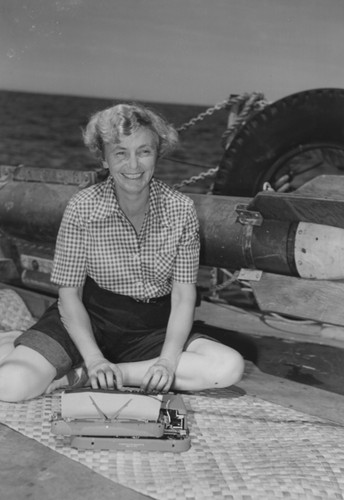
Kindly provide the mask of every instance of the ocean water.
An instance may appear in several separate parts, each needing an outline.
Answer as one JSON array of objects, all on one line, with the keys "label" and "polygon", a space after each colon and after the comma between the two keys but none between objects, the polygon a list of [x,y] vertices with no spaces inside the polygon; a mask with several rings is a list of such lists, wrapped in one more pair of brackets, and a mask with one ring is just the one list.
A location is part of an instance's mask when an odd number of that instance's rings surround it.
[{"label": "ocean water", "polygon": [[[0,133],[0,164],[11,165],[22,165],[34,167],[59,168],[77,170],[95,169],[98,165],[82,143],[82,130],[92,113],[119,102],[116,98],[112,99],[57,95],[4,91],[0,91],[0,108],[1,112]],[[171,185],[180,183],[182,181],[218,165],[222,155],[221,137],[226,128],[228,111],[220,110],[187,130],[180,133],[180,147],[169,157],[161,161],[156,171],[156,176]],[[177,128],[206,110],[207,106],[163,103],[145,103],[152,109],[157,111]],[[207,192],[214,178],[209,177],[202,181],[181,189],[186,192]]]}]

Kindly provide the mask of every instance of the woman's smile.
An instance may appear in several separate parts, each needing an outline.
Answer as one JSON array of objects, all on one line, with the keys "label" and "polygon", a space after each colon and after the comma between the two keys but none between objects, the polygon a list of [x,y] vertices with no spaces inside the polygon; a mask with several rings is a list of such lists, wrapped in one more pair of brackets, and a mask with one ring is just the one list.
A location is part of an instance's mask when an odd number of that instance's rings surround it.
[{"label": "woman's smile", "polygon": [[139,178],[143,175],[143,172],[137,173],[127,173],[125,172],[121,174],[123,175],[123,176],[129,179],[134,180],[135,180]]},{"label": "woman's smile", "polygon": [[118,143],[114,144],[105,144],[104,148],[105,164],[109,170],[115,182],[118,195],[141,195],[149,190],[149,184],[153,176],[158,156],[158,142],[154,133],[149,129],[142,127],[130,135],[122,137]]}]

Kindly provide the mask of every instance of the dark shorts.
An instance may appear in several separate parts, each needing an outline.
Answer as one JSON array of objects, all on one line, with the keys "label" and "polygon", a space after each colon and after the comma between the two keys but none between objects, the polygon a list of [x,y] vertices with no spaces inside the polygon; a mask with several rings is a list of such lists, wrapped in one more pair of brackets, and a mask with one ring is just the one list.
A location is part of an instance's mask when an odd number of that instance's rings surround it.
[{"label": "dark shorts", "polygon": [[[121,295],[102,289],[92,280],[88,278],[85,284],[83,294],[83,302],[89,314],[96,341],[102,352],[107,359],[113,363],[140,361],[154,358],[159,356],[165,339],[166,329],[170,313],[171,303],[170,296],[161,297],[150,302],[140,302],[130,297]],[[62,377],[72,368],[80,365],[83,360],[78,350],[64,326],[59,313],[56,301],[31,328],[16,339],[15,345],[24,345],[33,349],[45,357],[57,370],[56,378]],[[184,350],[195,339],[206,335],[191,333],[185,345]]]}]

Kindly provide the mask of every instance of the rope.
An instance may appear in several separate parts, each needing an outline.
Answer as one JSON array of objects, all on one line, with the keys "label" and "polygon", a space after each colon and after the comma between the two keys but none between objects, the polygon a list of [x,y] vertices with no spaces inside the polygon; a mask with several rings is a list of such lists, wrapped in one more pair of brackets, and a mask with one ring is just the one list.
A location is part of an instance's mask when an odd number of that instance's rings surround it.
[{"label": "rope", "polygon": [[209,289],[210,292],[216,292],[224,290],[226,288],[234,282],[237,281],[237,277],[233,275],[233,277],[228,279],[225,281],[223,283],[211,286]]},{"label": "rope", "polygon": [[[234,273],[230,272],[228,269],[218,268],[213,268],[211,271],[211,283],[212,283],[209,288],[209,291],[213,293],[213,294],[217,292],[221,291],[225,289],[235,282],[236,282],[242,286],[242,282],[238,280],[239,271],[235,271]],[[218,271],[220,271],[224,274],[228,276],[230,277],[221,283],[217,283],[217,279]],[[252,289],[251,288],[248,290],[252,292]],[[243,290],[243,286],[241,289]]]},{"label": "rope", "polygon": [[264,108],[263,107],[268,103],[265,100],[264,95],[260,93],[253,93],[249,96],[245,93],[241,102],[245,102],[242,111],[238,115],[237,119],[226,130],[223,134],[222,139],[222,144],[224,149],[228,149],[230,145],[229,137],[236,135],[234,134],[244,125],[252,113]]},{"label": "rope", "polygon": [[[320,322],[315,320],[306,320],[300,319],[296,320],[292,320],[281,315],[277,315],[273,313],[266,313],[259,311],[250,311],[244,308],[230,304],[223,304],[223,302],[218,302],[217,306],[240,313],[247,316],[251,316],[259,319],[268,326],[277,330],[281,332],[290,333],[290,329],[282,329],[284,322],[286,326],[291,323],[296,324],[308,326],[320,326],[324,324]],[[274,319],[278,319],[281,324],[280,328],[275,324],[270,325],[268,321]],[[210,302],[214,302],[213,298]]]},{"label": "rope", "polygon": [[[324,163],[332,164],[336,169],[342,169],[343,161],[344,157],[343,152],[335,148],[332,150],[332,154],[329,158],[326,150],[320,149],[315,147],[314,149],[306,151],[304,155],[302,151],[295,163],[295,157],[290,164],[289,160],[281,167],[283,168],[281,177],[277,178],[272,185],[270,183],[266,183],[266,189],[281,193],[288,192],[293,189],[293,183],[295,180],[297,186],[297,177],[301,176],[307,172],[318,168]],[[288,171],[284,172],[287,167]],[[330,146],[327,150],[331,150]]]},{"label": "rope", "polygon": [[[261,93],[255,93],[249,94],[245,93],[237,96],[231,96],[227,99],[216,104],[184,124],[177,129],[178,133],[184,131],[198,123],[204,120],[207,116],[211,116],[214,112],[226,108],[231,108],[235,105],[242,108],[233,124],[232,124],[227,128],[222,137],[222,144],[225,149],[228,149],[230,145],[230,137],[234,137],[235,133],[242,127],[252,113],[262,108],[267,104],[263,94]],[[217,166],[208,169],[208,170],[184,180],[180,183],[173,185],[173,188],[178,190],[185,186],[205,180],[206,178],[215,176],[219,169],[219,166]]]}]

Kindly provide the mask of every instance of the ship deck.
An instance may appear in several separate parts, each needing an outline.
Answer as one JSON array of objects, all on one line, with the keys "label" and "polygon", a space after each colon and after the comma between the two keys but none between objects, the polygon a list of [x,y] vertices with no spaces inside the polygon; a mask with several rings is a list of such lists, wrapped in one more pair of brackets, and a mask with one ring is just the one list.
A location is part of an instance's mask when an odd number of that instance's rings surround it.
[{"label": "ship deck", "polygon": [[[343,364],[344,343],[338,334],[334,339],[324,335],[320,326],[309,322],[284,321],[280,318],[270,317],[268,321],[255,311],[246,310],[223,303],[203,300],[196,313],[196,320],[201,327],[216,338],[238,349],[244,355],[246,362],[245,375],[238,385],[227,390],[207,391],[183,396],[188,409],[192,446],[188,452],[180,454],[158,453],[113,453],[91,451],[85,454],[54,445],[49,435],[47,408],[43,397],[39,403],[13,404],[0,404],[0,468],[1,498],[48,500],[63,499],[84,500],[100,497],[104,499],[137,500],[146,498],[189,499],[216,498],[252,499],[303,498],[344,498],[344,481],[341,477],[344,464],[344,402],[341,368]],[[28,291],[33,305],[37,307],[39,295]]]}]

